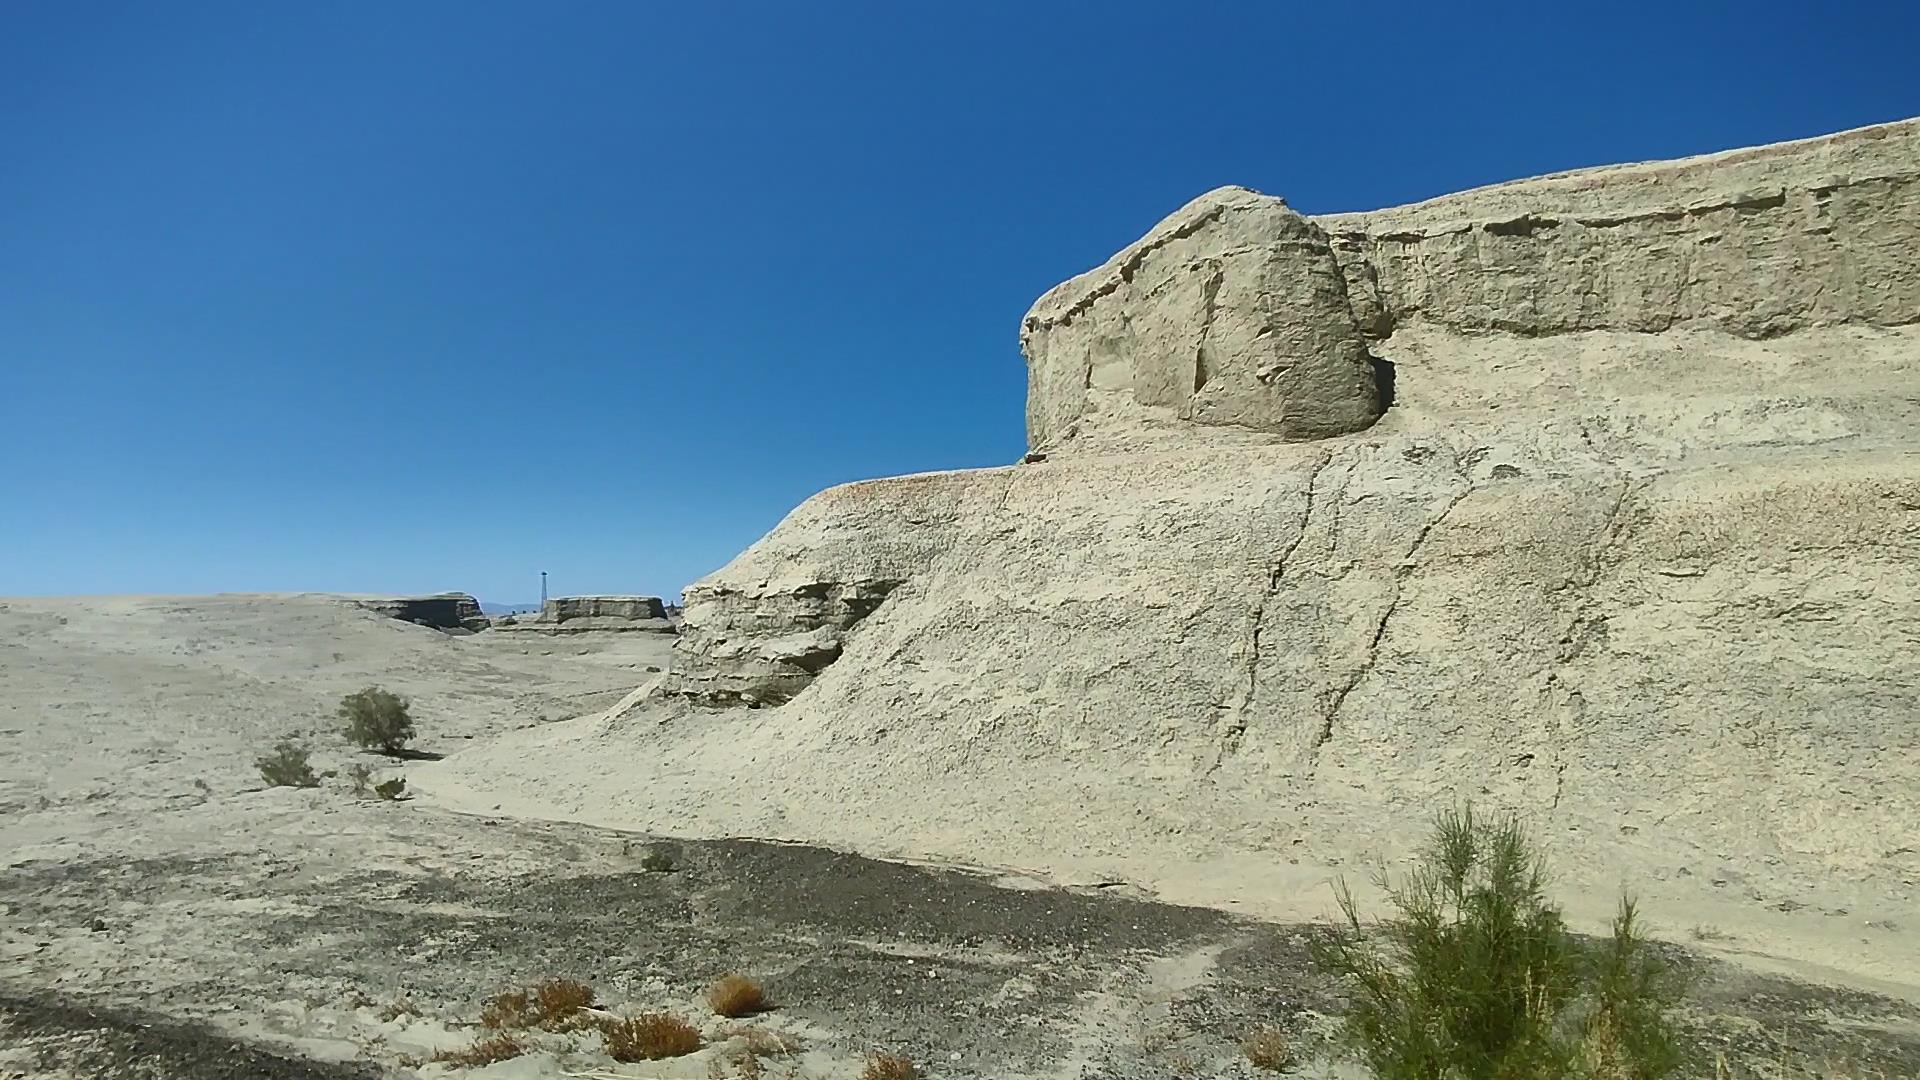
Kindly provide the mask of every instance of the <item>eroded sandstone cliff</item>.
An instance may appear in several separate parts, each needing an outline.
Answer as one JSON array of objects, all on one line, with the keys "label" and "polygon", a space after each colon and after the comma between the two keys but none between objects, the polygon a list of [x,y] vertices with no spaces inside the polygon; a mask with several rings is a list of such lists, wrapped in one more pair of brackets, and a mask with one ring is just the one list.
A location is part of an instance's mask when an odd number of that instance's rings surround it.
[{"label": "eroded sandstone cliff", "polygon": [[1622,876],[1791,905],[1899,909],[1920,888],[1920,649],[1920,121],[1756,150],[1523,181],[1379,212],[1305,219],[1267,196],[1226,188],[1198,199],[1101,267],[1051,290],[1026,318],[1030,436],[1044,463],[855,483],[818,494],[725,568],[688,590],[684,628],[625,820],[760,833],[1033,866],[1099,862],[1148,879],[1175,865],[1190,896],[1222,860],[1336,865],[1394,849],[1438,803],[1465,797],[1522,809],[1600,868],[1587,882],[1603,899]]}]

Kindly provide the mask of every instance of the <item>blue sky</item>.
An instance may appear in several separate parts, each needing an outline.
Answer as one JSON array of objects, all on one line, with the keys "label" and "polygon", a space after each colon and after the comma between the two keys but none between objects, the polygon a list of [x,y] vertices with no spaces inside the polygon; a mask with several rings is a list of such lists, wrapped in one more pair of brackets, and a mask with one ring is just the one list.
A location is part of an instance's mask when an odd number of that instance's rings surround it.
[{"label": "blue sky", "polygon": [[1227,182],[1281,194],[1307,213],[1385,206],[1526,174],[1789,139],[1920,114],[1920,5],[1897,3],[1432,4],[836,3],[16,3],[0,17],[0,595],[244,590],[469,591],[503,602],[534,596],[544,568],[557,591],[670,593],[723,563],[817,488],[854,478],[1011,462],[1024,449],[1018,319],[1040,291],[1104,258],[1194,195]]}]

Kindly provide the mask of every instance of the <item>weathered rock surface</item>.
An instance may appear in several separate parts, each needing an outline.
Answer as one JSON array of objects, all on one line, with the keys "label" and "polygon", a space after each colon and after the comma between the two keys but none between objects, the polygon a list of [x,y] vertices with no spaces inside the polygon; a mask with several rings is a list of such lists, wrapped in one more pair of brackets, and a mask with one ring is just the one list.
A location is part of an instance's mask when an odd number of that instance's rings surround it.
[{"label": "weathered rock surface", "polygon": [[476,597],[463,593],[444,593],[429,596],[388,598],[365,598],[357,601],[361,606],[386,616],[443,630],[461,629],[475,631],[487,629],[491,625]]},{"label": "weathered rock surface", "polygon": [[1383,411],[1382,395],[1348,293],[1348,285],[1325,230],[1276,199],[1238,188],[1224,188],[1195,200],[1100,268],[1051,290],[1025,317],[1021,345],[1030,362],[1029,431],[1034,450],[1070,434],[1075,420],[1088,410],[1157,407],[1198,424],[1230,424],[1303,440],[1363,430]]},{"label": "weathered rock surface", "polygon": [[1597,169],[1501,185],[1378,212],[1302,218],[1275,198],[1226,187],[1196,199],[1102,266],[1059,285],[1040,299],[1023,321],[1022,344],[1029,361],[1028,436],[1035,450],[1071,437],[1089,422],[1167,418],[1312,438],[1364,429],[1379,414],[1380,394],[1364,360],[1366,347],[1409,324],[1537,336],[1596,330],[1661,331],[1680,326],[1711,327],[1744,337],[1767,338],[1814,326],[1906,326],[1920,302],[1920,128],[1904,122],[1819,139],[1655,165]]},{"label": "weathered rock surface", "polygon": [[511,615],[497,618],[491,622],[495,629],[507,631],[553,633],[575,633],[603,631],[673,633],[674,625],[661,598],[648,596],[580,596],[549,598],[536,616]]},{"label": "weathered rock surface", "polygon": [[[1250,875],[1296,864],[1349,867],[1402,851],[1436,806],[1461,798],[1526,810],[1549,840],[1578,852],[1562,872],[1602,908],[1624,879],[1646,892],[1874,920],[1920,900],[1920,379],[1920,121],[1756,150],[1523,181],[1376,213],[1308,219],[1238,188],[1203,196],[1103,266],[1046,294],[1025,321],[1033,465],[861,482],[821,492],[726,567],[692,587],[657,729],[614,795],[626,821],[815,840],[1028,867],[1099,865],[1189,899],[1217,901]],[[685,709],[686,701],[785,704],[752,713]],[[1877,946],[1847,937],[1848,964],[1883,965]]]},{"label": "weathered rock surface", "polygon": [[841,655],[848,631],[879,606],[898,583],[897,578],[856,574],[846,580],[779,582],[771,577],[748,586],[707,585],[690,588],[676,656],[682,659],[666,675],[666,692],[716,704],[778,705],[792,698]]}]

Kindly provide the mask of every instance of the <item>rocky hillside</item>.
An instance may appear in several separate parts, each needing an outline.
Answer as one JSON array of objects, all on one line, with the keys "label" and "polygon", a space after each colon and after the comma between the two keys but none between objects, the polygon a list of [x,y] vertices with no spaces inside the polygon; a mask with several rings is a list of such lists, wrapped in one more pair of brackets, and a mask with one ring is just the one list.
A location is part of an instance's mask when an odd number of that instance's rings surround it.
[{"label": "rocky hillside", "polygon": [[1100,867],[1169,895],[1218,902],[1307,872],[1397,854],[1437,805],[1460,798],[1525,809],[1574,862],[1568,879],[1604,905],[1622,879],[1727,922],[1747,915],[1809,943],[1799,955],[1888,976],[1912,959],[1856,925],[1920,902],[1920,574],[1920,120],[1754,150],[1521,181],[1376,213],[1303,218],[1276,198],[1228,187],[1198,198],[1107,262],[1044,295],[1022,323],[1033,465],[867,481],[821,492],[718,573],[688,589],[683,635],[632,770],[590,796],[621,821],[792,837],[1035,867]]}]

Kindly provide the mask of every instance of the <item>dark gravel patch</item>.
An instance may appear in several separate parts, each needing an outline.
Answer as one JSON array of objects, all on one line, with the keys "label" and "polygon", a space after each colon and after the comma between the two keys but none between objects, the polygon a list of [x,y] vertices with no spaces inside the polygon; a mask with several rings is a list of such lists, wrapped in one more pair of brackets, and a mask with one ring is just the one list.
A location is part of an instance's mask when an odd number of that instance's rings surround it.
[{"label": "dark gravel patch", "polygon": [[[583,852],[619,850],[618,836],[549,830],[499,840],[554,853],[547,873],[506,875],[485,861],[446,864],[421,875],[356,871],[321,878],[280,872],[291,863],[260,858],[116,860],[24,868],[0,880],[0,900],[20,922],[80,929],[109,901],[124,906],[236,895],[297,901],[299,910],[221,917],[222,954],[181,982],[166,1009],[191,1012],[276,995],[356,991],[377,1000],[401,993],[469,1018],[492,993],[556,975],[588,982],[609,1002],[694,1004],[710,981],[735,970],[764,981],[777,1007],[834,1034],[828,1043],[854,1057],[876,1047],[903,1052],[926,1064],[930,1079],[1046,1072],[1077,1056],[1082,1077],[1173,1076],[1184,1058],[1209,1076],[1255,1075],[1239,1060],[1238,1041],[1263,1024],[1280,1026],[1304,1057],[1326,1050],[1344,996],[1311,962],[1311,928],[1247,922],[1224,913],[1095,894],[1003,888],[974,874],[890,863],[804,846],[738,841],[653,843],[672,856],[672,873],[640,870],[642,848],[587,872]],[[1871,995],[1749,973],[1673,947],[1662,948],[1691,981],[1684,1021],[1706,1064],[1720,1051],[1735,1060],[1837,1060],[1890,1076],[1920,1076],[1920,1009]],[[59,998],[24,997],[17,983],[0,1006],[4,1036],[80,1063],[76,1076],[177,1078],[374,1076],[366,1068],[290,1060],[186,1022]],[[1216,959],[1171,993],[1154,987],[1150,971],[1206,950]],[[1164,1027],[1166,1039],[1141,1037],[1145,1026]]]},{"label": "dark gravel patch", "polygon": [[29,998],[0,994],[0,1045],[26,1050],[37,1070],[105,1080],[376,1080],[383,1073],[369,1065],[320,1062],[288,1056],[227,1037],[204,1026],[136,1010],[106,1007],[45,994]]}]

